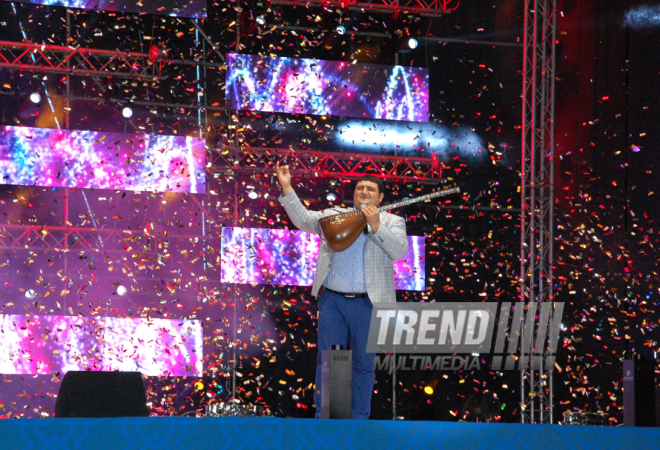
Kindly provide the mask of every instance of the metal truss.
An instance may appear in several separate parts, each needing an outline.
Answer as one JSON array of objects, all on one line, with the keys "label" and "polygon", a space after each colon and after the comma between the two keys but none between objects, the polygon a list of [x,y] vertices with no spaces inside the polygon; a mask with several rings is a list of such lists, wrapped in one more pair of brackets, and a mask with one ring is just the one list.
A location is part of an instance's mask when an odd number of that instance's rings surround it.
[{"label": "metal truss", "polygon": [[259,148],[234,149],[222,148],[211,153],[211,167],[206,168],[212,173],[225,173],[229,171],[237,173],[260,173],[271,172],[277,162],[289,165],[292,176],[309,176],[329,178],[358,178],[365,175],[372,175],[376,177],[394,181],[410,181],[434,184],[441,182],[444,165],[438,161],[435,154],[430,158],[394,156],[314,151],[298,151],[287,148]]},{"label": "metal truss", "polygon": [[107,50],[83,48],[75,48],[63,46],[5,41],[0,41],[0,68],[33,71],[41,73],[58,73],[82,76],[116,77],[125,78],[138,78],[148,80],[157,79],[154,65],[149,58],[148,54]]},{"label": "metal truss", "polygon": [[[520,300],[526,302],[550,302],[554,300],[553,289],[553,234],[554,180],[554,113],[556,18],[557,0],[525,0],[523,76],[523,99],[521,200]],[[546,367],[546,356],[543,349],[532,348],[531,353],[543,356],[543,364],[539,367],[521,367],[521,423],[553,423],[553,398],[552,367]],[[522,349],[525,354],[530,349]]]},{"label": "metal truss", "polygon": [[42,252],[78,252],[93,251],[101,253],[132,253],[148,256],[154,256],[156,252],[163,253],[163,248],[167,248],[167,241],[171,239],[208,239],[209,236],[196,235],[168,234],[167,237],[150,235],[146,231],[137,230],[111,229],[96,229],[83,227],[34,225],[0,224],[0,251],[23,250]]},{"label": "metal truss", "polygon": [[334,7],[351,10],[359,10],[397,14],[399,12],[409,11],[420,15],[432,17],[439,17],[452,11],[458,8],[459,4],[459,0],[388,0],[366,1],[350,0],[338,1],[316,0],[271,0],[270,5],[282,5],[303,6],[307,7],[313,5]]}]

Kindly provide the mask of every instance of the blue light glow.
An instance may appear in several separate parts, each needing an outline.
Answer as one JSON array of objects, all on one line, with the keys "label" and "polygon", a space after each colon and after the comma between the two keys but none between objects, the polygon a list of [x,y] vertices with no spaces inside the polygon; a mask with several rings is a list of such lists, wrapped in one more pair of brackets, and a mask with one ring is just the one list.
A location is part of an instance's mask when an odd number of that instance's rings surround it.
[{"label": "blue light glow", "polygon": [[356,121],[348,122],[342,126],[332,135],[337,144],[350,151],[368,152],[377,153],[382,151],[387,152],[408,152],[415,151],[423,154],[436,153],[441,160],[446,160],[458,154],[472,162],[487,159],[488,153],[482,138],[468,126],[449,127],[441,124],[400,123],[379,121],[375,122]]},{"label": "blue light glow", "polygon": [[626,16],[626,23],[633,28],[640,29],[648,29],[660,27],[660,5],[640,5],[642,6],[637,6],[627,11]]}]

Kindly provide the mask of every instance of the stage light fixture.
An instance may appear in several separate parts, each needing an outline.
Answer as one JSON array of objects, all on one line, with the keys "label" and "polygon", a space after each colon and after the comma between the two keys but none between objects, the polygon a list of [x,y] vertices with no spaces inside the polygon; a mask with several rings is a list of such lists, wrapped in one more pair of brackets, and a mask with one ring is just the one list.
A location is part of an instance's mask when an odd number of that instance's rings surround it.
[{"label": "stage light fixture", "polygon": [[397,53],[409,53],[413,50],[419,46],[419,41],[415,37],[418,33],[416,27],[412,27],[404,25],[402,25],[401,28],[396,29],[394,33],[397,38]]},{"label": "stage light fixture", "polygon": [[25,292],[25,297],[29,299],[31,299],[35,298],[36,294],[34,290],[32,289],[30,289]]},{"label": "stage light fixture", "polygon": [[335,30],[336,34],[341,36],[346,34],[346,28],[342,25],[338,25]]},{"label": "stage light fixture", "polygon": [[162,45],[152,44],[149,49],[149,59],[153,62],[159,60],[163,60],[167,59],[167,55],[170,50]]},{"label": "stage light fixture", "polygon": [[319,196],[332,204],[341,204],[344,199],[344,193],[341,186],[341,181],[333,179],[328,181],[328,185],[323,188],[323,190],[319,192]]},{"label": "stage light fixture", "polygon": [[252,7],[250,13],[250,17],[254,18],[254,20],[258,27],[266,27],[268,22],[267,17],[271,10],[265,2],[259,1],[261,2],[253,2]]},{"label": "stage light fixture", "polygon": [[127,119],[131,118],[133,114],[133,110],[129,107],[127,106],[122,109],[122,116]]},{"label": "stage light fixture", "polygon": [[121,285],[120,284],[117,288],[117,294],[121,296],[122,296],[126,295],[127,291],[127,289],[125,286]]},{"label": "stage light fixture", "polygon": [[248,192],[248,197],[253,200],[258,198],[258,193],[252,190]]},{"label": "stage light fixture", "polygon": [[40,114],[42,108],[41,101],[41,95],[37,92],[33,92],[22,99],[21,105],[16,115],[21,119],[30,120],[37,118]]}]

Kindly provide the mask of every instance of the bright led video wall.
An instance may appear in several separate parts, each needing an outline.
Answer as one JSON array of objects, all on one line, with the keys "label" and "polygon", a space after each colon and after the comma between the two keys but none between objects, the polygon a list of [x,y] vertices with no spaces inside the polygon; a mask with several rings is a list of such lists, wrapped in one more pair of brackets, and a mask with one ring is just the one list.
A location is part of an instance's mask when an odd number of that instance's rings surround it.
[{"label": "bright led video wall", "polygon": [[204,169],[206,148],[204,139],[189,137],[141,135],[118,133],[109,133],[81,130],[61,130],[38,128],[5,126],[0,128],[0,184],[105,189],[116,189],[142,191],[204,193],[207,189]]},{"label": "bright led video wall", "polygon": [[[157,1],[151,0],[24,0],[18,2],[40,5],[59,6],[92,10],[112,11],[133,13],[158,14],[181,17],[191,17],[198,18],[206,16],[206,8],[207,4],[206,0],[161,0]],[[9,0],[0,0],[1,1],[11,1]]]},{"label": "bright led video wall", "polygon": [[[317,235],[295,230],[255,228],[222,227],[221,263],[221,282],[225,283],[311,286],[316,268],[316,261],[322,239]],[[404,259],[395,262],[395,282],[397,290],[416,290],[421,291],[425,289],[425,236],[408,236],[409,250]]]},{"label": "bright led video wall", "polygon": [[0,345],[0,374],[43,374],[64,373],[71,370],[138,371],[147,376],[201,376],[203,356],[203,337],[201,320],[185,320],[34,315],[0,315],[1,338]]},{"label": "bright led video wall", "polygon": [[272,57],[227,53],[226,92],[227,109],[232,109],[305,114],[329,115],[375,119],[399,120],[428,122],[429,72],[426,68],[361,64],[338,61],[328,61],[300,58]]}]

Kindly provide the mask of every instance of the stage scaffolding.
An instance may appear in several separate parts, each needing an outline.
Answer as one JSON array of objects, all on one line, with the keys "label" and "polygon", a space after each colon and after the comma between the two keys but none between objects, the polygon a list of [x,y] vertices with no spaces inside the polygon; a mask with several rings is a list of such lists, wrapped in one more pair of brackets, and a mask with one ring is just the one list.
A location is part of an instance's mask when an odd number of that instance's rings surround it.
[{"label": "stage scaffolding", "polygon": [[285,5],[310,7],[310,5],[315,6],[323,6],[351,10],[369,11],[394,14],[401,12],[410,12],[429,17],[439,17],[452,11],[458,8],[459,4],[459,0],[380,0],[370,1],[348,0],[339,1],[319,0],[272,0],[268,3],[272,5]]},{"label": "stage scaffolding", "polygon": [[419,182],[425,184],[438,184],[442,178],[443,163],[439,162],[435,153],[431,158],[390,155],[344,153],[303,150],[298,151],[288,148],[273,148],[252,147],[243,149],[222,148],[212,153],[208,168],[211,173],[273,173],[276,162],[289,165],[292,175],[328,178],[340,178],[353,179],[366,175],[370,175],[390,181],[407,182]]},{"label": "stage scaffolding", "polygon": [[[554,91],[555,84],[556,0],[525,0],[524,27],[522,137],[521,201],[520,302],[550,302],[554,301],[553,288],[553,209],[555,200],[554,191]],[[545,357],[541,367],[521,364],[521,423],[553,423],[553,386],[552,367],[545,367]],[[532,348],[530,353],[542,355],[543,349]],[[522,349],[523,356],[530,349]]]},{"label": "stage scaffolding", "polygon": [[7,41],[0,41],[0,69],[6,69],[26,71],[34,71],[38,73],[56,73],[87,77],[94,76],[101,77],[138,78],[146,80],[153,80],[158,78],[154,65],[147,54],[135,52],[127,52],[76,47]]}]

